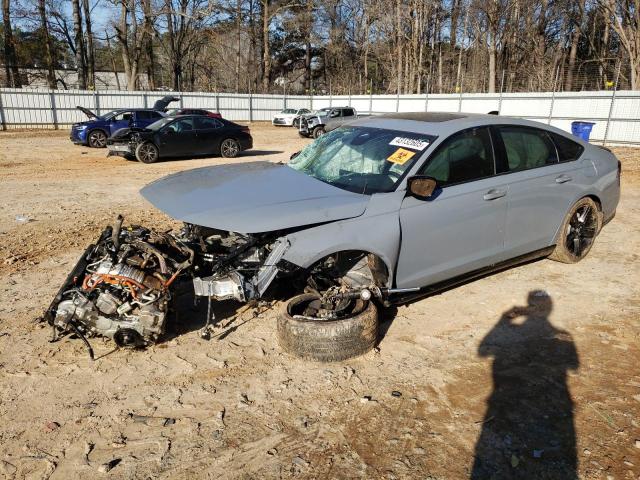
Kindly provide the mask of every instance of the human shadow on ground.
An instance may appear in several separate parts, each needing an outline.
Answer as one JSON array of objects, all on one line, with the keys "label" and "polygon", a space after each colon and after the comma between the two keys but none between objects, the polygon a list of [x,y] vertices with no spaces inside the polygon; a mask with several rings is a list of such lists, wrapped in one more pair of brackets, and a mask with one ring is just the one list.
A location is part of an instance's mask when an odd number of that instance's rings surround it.
[{"label": "human shadow on ground", "polygon": [[505,312],[480,344],[478,354],[482,357],[493,357],[493,390],[487,401],[487,408],[475,449],[475,458],[470,476],[471,480],[498,479],[577,479],[576,438],[573,415],[573,403],[567,383],[567,371],[579,368],[579,356],[570,334],[553,326],[548,319],[554,305],[551,298],[545,291],[531,291],[528,296],[528,304],[523,307],[516,306]]}]

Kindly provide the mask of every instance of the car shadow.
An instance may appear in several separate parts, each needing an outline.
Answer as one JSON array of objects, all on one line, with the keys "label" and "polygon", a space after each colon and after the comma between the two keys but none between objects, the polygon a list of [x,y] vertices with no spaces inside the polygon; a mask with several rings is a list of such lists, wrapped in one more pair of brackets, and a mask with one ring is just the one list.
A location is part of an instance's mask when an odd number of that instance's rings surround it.
[{"label": "car shadow", "polygon": [[476,443],[474,460],[470,475],[471,480],[496,478],[507,479],[536,478],[569,480],[577,478],[576,436],[573,415],[574,405],[567,383],[567,372],[579,368],[579,359],[576,347],[569,333],[553,326],[549,319],[553,306],[552,298],[545,291],[530,291],[526,306],[515,306],[504,312],[498,321],[482,340],[478,349],[479,357],[493,357],[492,372],[493,390],[489,397],[480,435]]},{"label": "car shadow", "polygon": [[242,152],[241,152],[239,156],[241,157],[248,156],[246,157],[255,156],[264,156],[275,155],[284,153],[284,151],[270,150],[246,150]]},{"label": "car shadow", "polygon": [[397,306],[402,305],[408,306],[426,299],[430,297],[444,293],[474,282],[494,275],[503,271],[521,267],[525,265],[542,261],[546,259],[545,257],[531,259],[514,265],[507,265],[503,267],[462,280],[452,285],[438,289],[437,291],[430,292],[426,291],[406,300],[403,300],[386,307],[379,305],[380,319],[378,345],[383,341],[397,315]]}]

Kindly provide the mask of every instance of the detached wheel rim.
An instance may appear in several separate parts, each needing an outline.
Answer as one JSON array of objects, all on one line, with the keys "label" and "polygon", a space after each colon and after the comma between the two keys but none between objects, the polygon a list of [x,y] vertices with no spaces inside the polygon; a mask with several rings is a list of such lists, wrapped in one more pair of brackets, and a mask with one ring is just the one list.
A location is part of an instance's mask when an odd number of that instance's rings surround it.
[{"label": "detached wheel rim", "polygon": [[91,132],[89,136],[89,144],[94,147],[101,148],[106,146],[106,136],[103,132],[99,131]]},{"label": "detached wheel rim", "polygon": [[239,151],[239,146],[235,140],[231,139],[226,139],[228,140],[224,140],[221,146],[222,155],[225,157],[234,157],[238,155]]},{"label": "detached wheel rim", "polygon": [[597,232],[598,221],[597,214],[591,205],[581,205],[573,214],[567,226],[565,241],[566,248],[571,254],[577,258],[581,258],[589,248],[593,242]]},{"label": "detached wheel rim", "polygon": [[148,163],[153,163],[157,158],[157,152],[154,146],[147,143],[140,146],[139,153],[141,158],[143,162]]}]

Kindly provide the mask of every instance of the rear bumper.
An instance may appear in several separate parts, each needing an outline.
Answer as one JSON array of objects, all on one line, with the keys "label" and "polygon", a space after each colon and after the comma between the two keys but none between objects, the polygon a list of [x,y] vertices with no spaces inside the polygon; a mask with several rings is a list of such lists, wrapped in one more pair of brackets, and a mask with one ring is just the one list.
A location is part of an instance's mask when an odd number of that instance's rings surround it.
[{"label": "rear bumper", "polygon": [[252,149],[253,147],[253,140],[251,136],[252,135],[244,135],[246,136],[242,136],[238,139],[242,151]]}]

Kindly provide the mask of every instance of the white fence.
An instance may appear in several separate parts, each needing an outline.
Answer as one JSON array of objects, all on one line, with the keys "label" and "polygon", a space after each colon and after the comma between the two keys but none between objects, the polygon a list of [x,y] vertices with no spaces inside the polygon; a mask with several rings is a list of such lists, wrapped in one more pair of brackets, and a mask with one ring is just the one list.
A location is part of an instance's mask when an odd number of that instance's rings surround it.
[{"label": "white fence", "polygon": [[0,126],[3,130],[19,128],[62,128],[87,118],[74,107],[80,105],[100,114],[119,108],[151,107],[156,100],[166,95],[175,95],[181,99],[170,106],[200,108],[218,111],[227,119],[241,121],[268,121],[283,108],[304,108],[315,109],[332,106],[353,106],[361,114],[378,114],[391,112],[428,111],[485,113],[495,110],[504,115],[540,121],[570,132],[572,120],[591,121],[595,123],[591,136],[592,142],[614,144],[640,144],[640,91],[562,92],[486,94],[471,93],[455,94],[404,95],[305,96],[255,95],[226,93],[101,91],[0,89]]}]

